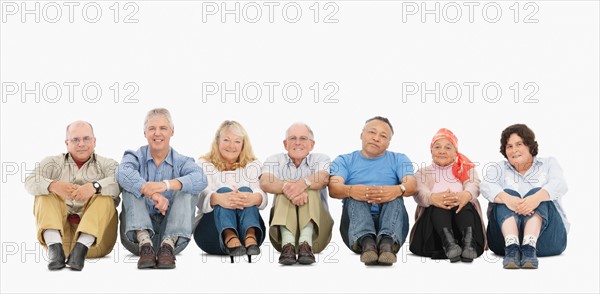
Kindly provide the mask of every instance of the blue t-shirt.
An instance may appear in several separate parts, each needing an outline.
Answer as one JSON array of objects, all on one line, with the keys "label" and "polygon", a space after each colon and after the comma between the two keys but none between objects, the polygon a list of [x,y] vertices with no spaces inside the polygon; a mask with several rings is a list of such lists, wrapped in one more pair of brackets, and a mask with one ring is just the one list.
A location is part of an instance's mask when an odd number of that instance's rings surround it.
[{"label": "blue t-shirt", "polygon": [[[331,165],[330,170],[330,176],[341,176],[347,185],[363,185],[376,186],[399,185],[403,176],[414,175],[414,169],[412,163],[408,157],[404,154],[387,151],[380,157],[372,159],[366,158],[362,155],[360,150],[351,153],[338,156]],[[379,214],[379,205],[371,205],[371,214]]]}]

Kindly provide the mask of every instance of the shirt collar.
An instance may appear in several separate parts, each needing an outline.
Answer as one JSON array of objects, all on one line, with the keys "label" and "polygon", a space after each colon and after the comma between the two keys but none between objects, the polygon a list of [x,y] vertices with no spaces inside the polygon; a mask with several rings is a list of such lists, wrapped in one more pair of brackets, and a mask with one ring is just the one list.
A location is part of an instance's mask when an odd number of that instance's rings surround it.
[{"label": "shirt collar", "polygon": [[[69,163],[76,164],[74,160],[70,154],[70,153],[66,152],[68,153],[64,153],[64,160]],[[84,165],[88,163],[88,162],[90,163],[96,161],[96,155],[94,151],[90,157],[84,164]]]},{"label": "shirt collar", "polygon": [[[525,174],[527,174],[534,166],[538,166],[543,164],[543,162],[535,156],[533,158],[533,164]],[[517,174],[520,174],[510,163],[508,160],[505,160],[505,167]]]},{"label": "shirt collar", "polygon": [[[173,148],[171,147],[169,147],[169,151],[164,161],[165,162],[170,165],[173,166],[172,153],[173,155]],[[150,161],[154,161],[150,151],[149,145],[148,148],[146,150],[146,162]]]},{"label": "shirt collar", "polygon": [[[310,166],[309,161],[311,156],[310,152],[302,161],[299,167],[305,164]],[[286,159],[286,164],[289,165],[295,165],[292,160],[288,153],[285,153],[284,155]]]}]

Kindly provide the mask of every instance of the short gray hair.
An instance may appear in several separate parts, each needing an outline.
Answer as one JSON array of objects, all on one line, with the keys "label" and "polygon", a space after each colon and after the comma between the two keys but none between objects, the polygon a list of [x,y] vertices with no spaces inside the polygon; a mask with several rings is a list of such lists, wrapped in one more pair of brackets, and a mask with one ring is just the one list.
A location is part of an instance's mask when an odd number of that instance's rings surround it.
[{"label": "short gray hair", "polygon": [[158,116],[162,116],[166,118],[168,122],[171,129],[174,129],[174,125],[169,111],[165,108],[157,108],[150,110],[147,114],[144,123],[144,131],[146,130],[148,123],[149,120],[154,117]]},{"label": "short gray hair", "polygon": [[308,130],[310,138],[308,139],[314,140],[314,134],[311,128],[306,124],[302,122],[295,122],[297,123],[293,123],[286,131],[284,140],[288,138],[288,134],[290,129],[295,126],[302,126],[306,128]]}]

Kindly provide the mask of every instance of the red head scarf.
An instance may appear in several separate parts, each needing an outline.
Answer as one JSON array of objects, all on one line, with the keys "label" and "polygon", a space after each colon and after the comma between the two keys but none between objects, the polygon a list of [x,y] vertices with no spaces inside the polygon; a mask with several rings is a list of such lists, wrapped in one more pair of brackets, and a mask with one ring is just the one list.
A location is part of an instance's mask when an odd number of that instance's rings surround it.
[{"label": "red head scarf", "polygon": [[438,140],[443,138],[449,140],[453,144],[456,149],[457,153],[457,157],[454,164],[452,168],[452,172],[454,176],[462,182],[464,182],[469,179],[469,170],[474,167],[474,164],[465,156],[458,151],[458,140],[456,136],[449,130],[445,128],[441,128],[433,137],[430,145],[430,149],[432,148],[434,143]]}]

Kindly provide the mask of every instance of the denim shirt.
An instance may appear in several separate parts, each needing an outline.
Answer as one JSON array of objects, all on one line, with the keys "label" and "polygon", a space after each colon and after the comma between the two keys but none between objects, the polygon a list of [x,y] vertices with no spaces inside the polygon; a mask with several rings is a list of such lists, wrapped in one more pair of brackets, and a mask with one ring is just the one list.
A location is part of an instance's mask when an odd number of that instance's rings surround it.
[{"label": "denim shirt", "polygon": [[[195,162],[193,158],[182,155],[171,148],[164,161],[157,167],[151,155],[148,145],[140,147],[137,151],[128,150],[125,152],[122,160],[116,171],[117,181],[122,188],[139,198],[143,196],[140,190],[143,185],[147,182],[157,182],[174,179],[178,180],[182,185],[181,192],[193,194],[199,194],[207,185],[207,179],[202,170]],[[155,214],[159,213],[151,199],[147,198],[146,203],[148,210],[151,214]],[[173,190],[160,193],[164,196],[171,202],[172,200]]]},{"label": "denim shirt", "polygon": [[553,157],[543,158],[534,157],[534,161],[532,165],[523,176],[507,161],[498,162],[491,166],[487,166],[484,170],[483,179],[480,186],[482,195],[491,202],[493,203],[497,195],[507,189],[513,190],[519,193],[522,197],[535,188],[541,188],[548,192],[550,199],[555,205],[563,221],[566,230],[569,231],[570,224],[567,220],[561,201],[568,189],[562,170],[557,160]]}]

